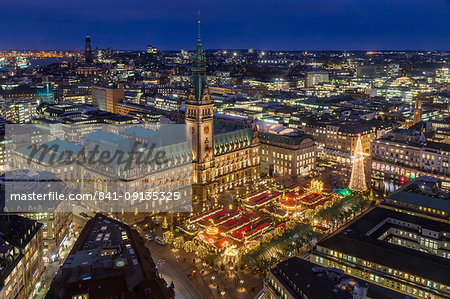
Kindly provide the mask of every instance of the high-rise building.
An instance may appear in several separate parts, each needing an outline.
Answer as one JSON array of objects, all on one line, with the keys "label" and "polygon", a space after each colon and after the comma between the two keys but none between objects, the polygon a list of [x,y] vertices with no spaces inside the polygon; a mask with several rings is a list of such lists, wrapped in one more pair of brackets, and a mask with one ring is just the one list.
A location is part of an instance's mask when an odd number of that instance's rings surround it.
[{"label": "high-rise building", "polygon": [[89,34],[86,35],[85,44],[85,62],[88,63],[88,64],[93,62],[92,54],[91,41]]},{"label": "high-rise building", "polygon": [[121,100],[125,98],[123,89],[105,87],[93,86],[92,89],[92,94],[93,104],[101,110],[113,113],[116,113],[116,103]]}]

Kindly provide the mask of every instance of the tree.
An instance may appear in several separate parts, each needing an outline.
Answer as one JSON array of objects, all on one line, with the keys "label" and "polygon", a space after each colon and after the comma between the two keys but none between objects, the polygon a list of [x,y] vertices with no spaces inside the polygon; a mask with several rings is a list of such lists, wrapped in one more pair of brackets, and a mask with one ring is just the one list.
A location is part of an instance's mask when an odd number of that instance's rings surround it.
[{"label": "tree", "polygon": [[175,248],[179,249],[183,247],[184,243],[184,238],[183,236],[179,236],[174,239],[174,243],[173,243]]},{"label": "tree", "polygon": [[172,244],[174,240],[174,236],[173,232],[169,231],[167,231],[163,233],[163,238],[164,242],[168,244]]},{"label": "tree", "polygon": [[196,252],[197,256],[201,258],[205,258],[208,254],[208,250],[205,246],[201,245],[199,245]]},{"label": "tree", "polygon": [[285,231],[283,227],[279,227],[275,229],[274,232],[274,236],[281,236],[284,232]]},{"label": "tree", "polygon": [[184,243],[183,248],[186,252],[194,252],[196,249],[196,244],[192,241],[188,241]]},{"label": "tree", "polygon": [[249,246],[251,249],[255,249],[260,246],[260,242],[256,240],[253,240],[249,242]]},{"label": "tree", "polygon": [[286,224],[286,230],[290,230],[295,228],[297,225],[296,221],[291,219],[292,220],[287,221]]},{"label": "tree", "polygon": [[368,199],[369,201],[373,201],[374,199],[373,189],[371,189],[369,195],[368,194]]},{"label": "tree", "polygon": [[238,252],[238,253],[240,257],[244,255],[247,251],[247,248],[245,246],[241,246],[237,248]]},{"label": "tree", "polygon": [[305,218],[308,220],[310,220],[314,214],[314,210],[309,209],[309,211],[308,209],[305,213]]},{"label": "tree", "polygon": [[271,233],[266,233],[262,235],[262,239],[261,241],[265,243],[270,241],[273,237]]}]

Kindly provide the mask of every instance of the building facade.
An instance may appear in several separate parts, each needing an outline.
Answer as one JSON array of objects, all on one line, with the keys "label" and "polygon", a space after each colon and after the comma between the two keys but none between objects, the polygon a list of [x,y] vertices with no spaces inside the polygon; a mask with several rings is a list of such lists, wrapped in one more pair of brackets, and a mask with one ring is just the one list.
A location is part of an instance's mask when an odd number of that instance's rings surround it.
[{"label": "building facade", "polygon": [[44,265],[42,257],[43,252],[42,231],[42,224],[32,220],[16,215],[1,214],[0,217],[0,230],[2,233],[0,237],[0,241],[4,250],[0,258],[1,262],[0,270],[1,274],[0,289],[0,298],[23,298],[34,297],[41,287],[41,276],[44,270]]},{"label": "building facade", "polygon": [[324,267],[320,267],[315,264],[297,257],[292,257],[278,264],[268,272],[268,274],[264,280],[263,299],[270,299],[280,298],[289,299],[295,299],[299,298],[312,299],[318,298],[325,299],[358,299],[381,298],[392,299],[404,297],[400,293],[365,281],[351,276],[336,268]]},{"label": "building facade", "polygon": [[88,33],[85,39],[85,57],[85,61],[88,65],[89,64],[93,62],[92,52],[91,43],[90,35],[89,37]]},{"label": "building facade", "polygon": [[122,89],[105,87],[94,86],[92,89],[92,94],[93,104],[101,110],[113,113],[116,113],[116,103],[119,101],[124,99],[124,90]]},{"label": "building facade", "polygon": [[137,231],[118,221],[99,214],[97,214],[94,218],[88,221],[60,270],[53,281],[45,298],[81,299],[90,298],[137,298],[166,299],[175,297],[173,286],[168,285],[161,277],[143,238],[139,235]]},{"label": "building facade", "polygon": [[315,169],[316,163],[317,145],[311,136],[304,134],[292,133],[285,135],[259,132],[259,137],[261,145],[260,155],[261,157],[261,172],[270,176],[278,174],[295,177],[309,174]]},{"label": "building facade", "polygon": [[449,144],[437,142],[429,141],[418,131],[402,129],[397,129],[372,142],[372,179],[376,188],[387,191],[393,191],[410,180],[423,175],[427,175],[442,179],[448,178],[450,171],[449,161],[450,157],[450,149]]},{"label": "building facade", "polygon": [[0,101],[1,107],[0,112],[2,117],[6,120],[12,123],[30,123],[36,112],[37,105],[37,100],[32,98],[21,98],[19,99],[8,99]]},{"label": "building facade", "polygon": [[305,133],[313,136],[317,143],[319,150],[319,155],[331,160],[341,163],[350,163],[354,152],[355,151],[358,138],[361,137],[362,146],[363,152],[369,154],[371,141],[377,138],[378,130],[372,123],[351,123],[338,121],[336,122],[313,122],[305,125],[301,128]]},{"label": "building facade", "polygon": [[214,197],[216,193],[259,178],[259,142],[256,130],[249,128],[239,128],[231,126],[220,126],[214,122],[213,115],[214,104],[209,92],[206,74],[206,63],[202,48],[200,36],[200,22],[199,24],[199,32],[196,49],[192,64],[192,72],[190,92],[185,103],[185,112],[186,133],[188,138],[192,138],[193,170],[193,191],[194,201],[201,202]]},{"label": "building facade", "polygon": [[[450,294],[450,282],[447,275],[450,270],[450,244],[448,240],[450,233],[450,225],[448,221],[448,213],[450,209],[448,203],[448,191],[437,188],[422,188],[422,182],[433,185],[438,182],[428,179],[421,178],[415,182],[416,190],[412,184],[394,194],[385,202],[365,214],[357,220],[351,223],[336,234],[330,236],[319,242],[310,257],[310,261],[321,266],[340,269],[346,274],[379,286],[416,298],[448,298]],[[432,209],[440,209],[439,213],[435,210],[434,214]]]}]

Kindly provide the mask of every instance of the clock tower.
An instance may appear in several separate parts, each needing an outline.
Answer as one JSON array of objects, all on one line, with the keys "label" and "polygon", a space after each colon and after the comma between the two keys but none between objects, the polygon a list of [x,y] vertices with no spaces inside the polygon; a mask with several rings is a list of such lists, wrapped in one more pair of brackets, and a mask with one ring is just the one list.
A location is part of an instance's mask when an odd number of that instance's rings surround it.
[{"label": "clock tower", "polygon": [[197,41],[196,52],[192,62],[192,73],[190,91],[185,103],[185,118],[187,135],[192,141],[193,169],[193,189],[194,203],[201,203],[214,195],[214,166],[213,121],[213,102],[210,96],[207,84],[205,55],[202,50],[200,35],[200,20],[198,20],[198,37]]}]

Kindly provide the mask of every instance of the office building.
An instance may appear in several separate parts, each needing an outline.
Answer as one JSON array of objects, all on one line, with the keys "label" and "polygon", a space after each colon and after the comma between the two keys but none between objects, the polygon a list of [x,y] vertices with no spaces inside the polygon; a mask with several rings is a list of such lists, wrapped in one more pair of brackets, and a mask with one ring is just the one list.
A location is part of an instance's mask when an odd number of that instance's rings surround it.
[{"label": "office building", "polygon": [[316,143],[310,135],[293,132],[284,135],[262,132],[259,133],[259,138],[261,146],[260,154],[261,158],[261,172],[269,175],[270,176],[277,174],[294,177],[299,176],[303,176],[309,174],[315,169],[317,149]]},{"label": "office building", "polygon": [[306,73],[305,83],[306,87],[312,87],[317,84],[324,82],[329,82],[329,76],[328,72],[310,72]]},{"label": "office building", "polygon": [[92,89],[92,94],[93,104],[101,110],[113,113],[116,113],[116,103],[121,100],[124,100],[124,89],[106,87],[94,86]]},{"label": "office building", "polygon": [[61,127],[65,141],[74,141],[79,140],[79,137],[97,130],[103,124],[128,124],[137,123],[138,119],[131,115],[122,115],[104,111],[90,105],[70,103],[52,104],[42,103],[37,109],[37,118],[33,120],[33,123],[49,127],[56,126],[55,123],[61,123]]},{"label": "office building", "polygon": [[160,110],[172,112],[170,111],[179,111],[181,107],[181,98],[176,96],[165,96],[167,97],[156,96],[154,100],[154,107]]},{"label": "office building", "polygon": [[36,112],[36,107],[37,109],[38,104],[36,99],[28,98],[13,98],[7,99],[0,100],[0,112],[2,117],[6,120],[12,123],[30,123]]},{"label": "office building", "polygon": [[[450,225],[448,221],[448,215],[450,208],[447,191],[442,190],[435,193],[429,193],[421,188],[424,182],[426,186],[430,182],[427,178],[422,178],[415,183],[419,187],[414,189],[411,185],[398,193],[394,193],[385,203],[371,210],[336,233],[319,242],[310,256],[310,261],[321,266],[340,269],[346,274],[415,298],[448,298],[450,294],[450,281],[448,273],[450,273]],[[439,192],[445,193],[444,198],[440,198]]]},{"label": "office building", "polygon": [[[72,213],[63,210],[62,204],[58,206],[53,210],[47,209],[43,209],[38,212],[34,207],[30,211],[20,206],[16,206],[12,202],[10,206],[10,211],[17,215],[36,221],[42,224],[41,232],[42,248],[42,258],[44,262],[54,261],[58,258],[60,253],[68,243],[68,238],[72,223]],[[52,182],[52,191],[59,191],[58,187],[65,188],[65,184],[54,174],[46,171],[38,172],[25,169],[27,165],[23,162],[23,169],[4,172],[0,177],[0,191],[1,189],[0,199],[1,205],[5,207],[7,196],[12,191],[7,188],[13,188],[12,192],[27,194],[31,192],[40,193],[44,193],[48,192],[47,185],[48,180]],[[28,189],[17,183],[19,181],[31,182]],[[59,170],[50,166],[47,170],[61,173],[62,166]],[[17,166],[17,159],[13,156],[13,161],[11,167]],[[70,168],[66,166],[66,173]],[[56,182],[61,182],[58,186]]]},{"label": "office building", "polygon": [[116,114],[131,116],[137,119],[144,124],[146,122],[159,123],[161,118],[161,114],[156,111],[148,106],[144,105],[137,104],[126,101],[120,101],[116,103]]},{"label": "office building", "polygon": [[33,298],[37,293],[41,287],[41,277],[44,270],[44,265],[42,257],[43,252],[42,231],[42,224],[32,220],[13,214],[0,214],[0,243],[2,251],[0,257],[0,298]]},{"label": "office building", "polygon": [[307,298],[312,299],[318,298],[325,299],[365,299],[374,298],[397,299],[404,298],[404,295],[377,285],[353,277],[336,268],[322,267],[297,257],[293,257],[281,262],[270,270],[264,281],[264,299],[284,298],[289,299]]},{"label": "office building", "polygon": [[312,120],[306,121],[305,125],[300,127],[302,131],[311,136],[316,140],[319,150],[319,155],[323,156],[328,159],[341,163],[350,163],[353,154],[355,150],[358,138],[361,137],[362,146],[363,152],[369,154],[371,141],[375,139],[378,135],[378,131],[383,130],[382,126],[379,126],[377,121],[360,121],[356,122],[340,121],[319,121]]},{"label": "office building", "polygon": [[[450,221],[450,202],[449,198],[450,184],[450,180],[443,180],[428,176],[422,176],[406,184],[393,193],[387,196],[383,204],[383,205],[405,213],[422,216],[427,218]],[[438,254],[444,257],[450,257],[444,251]],[[439,246],[443,246],[444,244],[440,242]]]},{"label": "office building", "polygon": [[157,53],[157,48],[150,45],[147,45],[146,50],[147,53],[149,54],[153,54]]},{"label": "office building", "polygon": [[71,299],[76,298],[138,298],[161,299],[175,297],[173,286],[169,286],[161,277],[143,238],[139,235],[137,231],[118,221],[98,213],[94,218],[90,219],[84,227],[66,260],[58,272],[45,298]]}]

